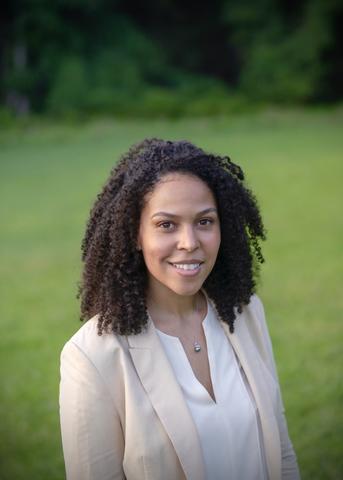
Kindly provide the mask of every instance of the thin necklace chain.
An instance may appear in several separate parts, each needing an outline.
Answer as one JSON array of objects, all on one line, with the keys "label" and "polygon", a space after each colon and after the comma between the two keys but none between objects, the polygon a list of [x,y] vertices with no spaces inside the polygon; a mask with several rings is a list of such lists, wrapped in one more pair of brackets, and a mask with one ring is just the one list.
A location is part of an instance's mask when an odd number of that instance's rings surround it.
[{"label": "thin necklace chain", "polygon": [[[193,349],[195,353],[199,353],[202,349],[202,348],[198,340],[194,339],[196,340],[191,341],[193,346]],[[191,340],[187,337],[185,337],[187,341],[189,341]],[[195,310],[198,310],[197,306]]]},{"label": "thin necklace chain", "polygon": [[193,340],[191,340],[189,339],[191,338],[184,336],[187,341],[188,342],[192,343],[194,352],[197,353],[199,353],[202,349],[201,345],[199,341],[193,337]]}]

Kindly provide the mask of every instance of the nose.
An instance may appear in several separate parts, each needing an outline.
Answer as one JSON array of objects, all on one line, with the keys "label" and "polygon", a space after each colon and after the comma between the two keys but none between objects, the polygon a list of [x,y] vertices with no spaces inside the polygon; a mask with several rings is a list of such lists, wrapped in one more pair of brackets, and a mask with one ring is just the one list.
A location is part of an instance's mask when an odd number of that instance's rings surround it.
[{"label": "nose", "polygon": [[190,252],[191,252],[198,248],[199,246],[199,241],[195,231],[194,230],[193,226],[186,226],[180,231],[180,235],[178,241],[178,249],[182,250],[186,250]]}]

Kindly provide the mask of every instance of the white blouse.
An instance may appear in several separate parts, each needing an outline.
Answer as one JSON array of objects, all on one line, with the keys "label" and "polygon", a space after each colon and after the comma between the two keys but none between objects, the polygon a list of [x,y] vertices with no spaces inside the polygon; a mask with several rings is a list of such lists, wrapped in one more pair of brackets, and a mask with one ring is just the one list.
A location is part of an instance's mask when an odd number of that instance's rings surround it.
[{"label": "white blouse", "polygon": [[212,385],[216,401],[215,403],[205,388],[196,378],[181,343],[178,338],[164,333],[157,329],[158,334],[189,408],[199,435],[208,480],[264,480],[268,478],[263,448],[263,444],[257,408],[250,389],[243,371],[238,364],[235,354],[210,302],[207,300],[207,314],[202,323],[206,339]]}]

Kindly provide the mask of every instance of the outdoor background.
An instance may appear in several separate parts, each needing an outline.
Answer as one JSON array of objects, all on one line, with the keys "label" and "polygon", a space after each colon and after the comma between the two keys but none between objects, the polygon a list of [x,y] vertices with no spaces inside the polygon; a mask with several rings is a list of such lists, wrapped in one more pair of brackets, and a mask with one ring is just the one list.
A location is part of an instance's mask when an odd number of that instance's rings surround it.
[{"label": "outdoor background", "polygon": [[342,213],[343,149],[343,17],[342,2],[335,0],[231,0],[215,0],[207,3],[164,0],[157,3],[147,0],[143,3],[101,0],[57,0],[49,3],[42,0],[5,0],[0,21],[0,200],[1,218],[0,251],[1,292],[0,313],[0,480],[57,480],[65,478],[58,418],[59,355],[64,343],[80,326],[76,295],[80,272],[80,245],[90,208],[113,165],[131,144],[148,137],[189,140],[208,151],[228,155],[245,169],[247,181],[259,200],[268,233],[258,293],[263,300],[274,347],[291,437],[297,454],[303,479],[343,479],[342,346],[343,278],[343,217]]}]

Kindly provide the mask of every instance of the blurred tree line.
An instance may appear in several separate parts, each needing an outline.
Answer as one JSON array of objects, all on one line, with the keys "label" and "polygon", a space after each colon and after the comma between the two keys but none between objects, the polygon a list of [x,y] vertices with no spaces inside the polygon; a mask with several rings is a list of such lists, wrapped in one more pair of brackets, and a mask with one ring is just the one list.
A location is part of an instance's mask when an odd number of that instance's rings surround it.
[{"label": "blurred tree line", "polygon": [[338,0],[215,0],[209,2],[170,0],[131,2],[113,0],[4,0],[0,22],[0,95],[3,108],[22,114],[30,112],[69,115],[75,113],[108,113],[142,115],[159,114],[174,115],[219,113],[257,103],[298,104],[341,101],[343,95],[342,34],[343,17],[342,2]]}]

